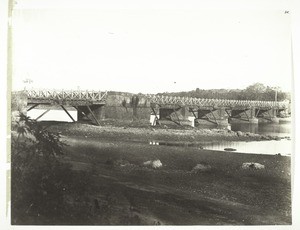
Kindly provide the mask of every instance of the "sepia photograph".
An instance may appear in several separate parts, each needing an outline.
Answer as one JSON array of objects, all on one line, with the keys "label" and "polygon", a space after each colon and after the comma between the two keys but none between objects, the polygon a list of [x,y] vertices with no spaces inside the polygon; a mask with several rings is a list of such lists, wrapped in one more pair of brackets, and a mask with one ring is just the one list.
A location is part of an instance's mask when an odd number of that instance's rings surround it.
[{"label": "sepia photograph", "polygon": [[7,0],[7,83],[8,125],[7,154],[9,169],[6,173],[8,198],[6,212],[11,227],[32,226],[174,226],[275,226],[292,227],[295,219],[293,208],[293,169],[295,165],[295,121],[294,112],[295,106],[293,61],[292,9],[289,1],[166,1],[95,1]]}]

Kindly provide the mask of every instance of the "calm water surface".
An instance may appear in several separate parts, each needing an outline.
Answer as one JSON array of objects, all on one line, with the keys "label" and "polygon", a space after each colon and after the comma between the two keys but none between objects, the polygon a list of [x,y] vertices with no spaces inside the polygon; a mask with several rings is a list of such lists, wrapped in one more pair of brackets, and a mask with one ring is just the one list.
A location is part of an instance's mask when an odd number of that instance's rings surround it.
[{"label": "calm water surface", "polygon": [[292,142],[289,140],[284,139],[279,141],[274,140],[268,141],[253,141],[249,142],[235,141],[232,142],[228,141],[221,142],[211,143],[204,145],[204,149],[206,149],[224,151],[225,148],[231,148],[236,149],[236,152],[248,153],[265,154],[272,154],[270,155],[279,154],[289,156],[291,155],[292,151]]},{"label": "calm water surface", "polygon": [[291,134],[292,129],[291,122],[289,121],[281,121],[278,123],[265,123],[253,124],[241,123],[237,123],[231,124],[231,130],[236,131],[249,132],[258,134],[269,135],[274,135],[283,137],[286,136],[290,136]]},{"label": "calm water surface", "polygon": [[[271,141],[253,141],[249,142],[241,141],[229,141],[213,142],[205,145],[204,147],[205,149],[218,150],[224,151],[225,148],[231,148],[236,149],[237,152],[249,153],[266,154],[276,154],[280,153],[282,155],[288,155],[288,156],[292,154],[292,141],[290,140],[283,139],[278,141],[273,140]],[[238,131],[254,133],[263,135],[267,135],[283,137],[291,137],[292,127],[292,123],[288,120],[280,120],[280,123],[262,123],[256,124],[240,123],[236,123],[230,124],[229,128],[234,131]]]}]

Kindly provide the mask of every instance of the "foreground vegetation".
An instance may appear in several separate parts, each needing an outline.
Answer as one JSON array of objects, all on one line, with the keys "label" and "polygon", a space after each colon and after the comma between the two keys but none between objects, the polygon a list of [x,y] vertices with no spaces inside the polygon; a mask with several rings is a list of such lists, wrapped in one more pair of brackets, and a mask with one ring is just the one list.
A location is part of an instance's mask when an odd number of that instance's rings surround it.
[{"label": "foreground vegetation", "polygon": [[85,172],[79,173],[72,170],[70,164],[61,162],[62,157],[65,145],[61,140],[58,133],[49,132],[36,122],[21,114],[20,120],[15,123],[13,127],[11,158],[12,162],[12,181],[11,185],[12,207],[12,224],[37,224],[41,223],[46,224],[62,223],[66,220],[76,223],[79,217],[81,221],[88,220],[88,216],[83,211],[85,207],[81,203],[79,206],[75,203],[68,203],[69,198],[84,197],[89,190],[90,180],[89,172]]}]

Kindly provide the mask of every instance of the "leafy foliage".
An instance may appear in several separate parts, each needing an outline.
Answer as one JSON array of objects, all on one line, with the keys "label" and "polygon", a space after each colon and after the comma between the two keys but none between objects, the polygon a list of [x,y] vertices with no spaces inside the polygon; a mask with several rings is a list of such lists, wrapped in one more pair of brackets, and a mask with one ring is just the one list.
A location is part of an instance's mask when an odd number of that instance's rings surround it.
[{"label": "leafy foliage", "polygon": [[[16,140],[19,140],[20,136],[24,136],[25,134],[29,134],[29,138],[24,139],[25,144],[27,140],[31,141],[30,149],[34,149],[38,154],[43,155],[54,156],[63,154],[63,150],[62,150],[64,145],[60,140],[61,137],[59,133],[52,133],[48,131],[45,129],[34,120],[33,120],[21,113],[19,121],[16,122],[15,129],[17,131],[18,139]],[[25,148],[21,151],[25,152],[25,149],[28,153],[28,148]]]},{"label": "leafy foliage", "polygon": [[255,83],[242,90],[238,89],[211,89],[207,90],[196,88],[196,90],[184,92],[169,93],[167,92],[158,94],[161,95],[169,96],[192,97],[199,98],[220,99],[243,100],[249,100],[270,101],[274,101],[276,92],[277,91],[277,101],[291,100],[291,96],[290,93],[284,92],[279,89],[271,88],[273,87],[266,86],[260,83]]},{"label": "leafy foliage", "polygon": [[[69,200],[74,200],[87,195],[90,182],[90,175],[86,172],[78,172],[71,170],[71,165],[62,162],[63,148],[65,144],[61,140],[61,136],[57,133],[53,133],[48,131],[35,121],[21,113],[19,119],[12,128],[14,134],[13,138],[11,154],[12,166],[12,181],[11,185],[12,205],[12,224],[45,224],[78,222],[89,217],[86,215],[75,211],[71,212],[69,210],[76,210],[74,203]],[[81,207],[79,210],[87,209],[87,207]]]}]

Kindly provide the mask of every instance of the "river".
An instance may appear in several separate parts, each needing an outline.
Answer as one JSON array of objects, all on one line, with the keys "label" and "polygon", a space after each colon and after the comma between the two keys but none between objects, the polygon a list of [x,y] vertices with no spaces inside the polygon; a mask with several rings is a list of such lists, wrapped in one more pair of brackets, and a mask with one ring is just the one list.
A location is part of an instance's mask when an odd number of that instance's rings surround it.
[{"label": "river", "polygon": [[263,135],[267,135],[283,137],[290,137],[286,139],[267,141],[253,141],[249,142],[243,141],[227,141],[215,142],[209,143],[204,146],[205,149],[218,150],[224,151],[225,148],[229,148],[236,149],[237,152],[249,153],[266,154],[278,154],[290,156],[292,153],[292,142],[289,138],[291,137],[292,133],[292,124],[290,120],[286,119],[280,119],[279,123],[261,123],[257,124],[241,123],[235,123],[231,124],[228,128],[234,131],[238,131],[254,133]]},{"label": "river", "polygon": [[274,135],[282,137],[291,135],[292,128],[291,123],[289,120],[283,120],[283,119],[278,122],[280,123],[261,123],[257,124],[241,123],[234,123],[229,126],[231,126],[231,130],[236,131],[248,132],[265,135]]}]

